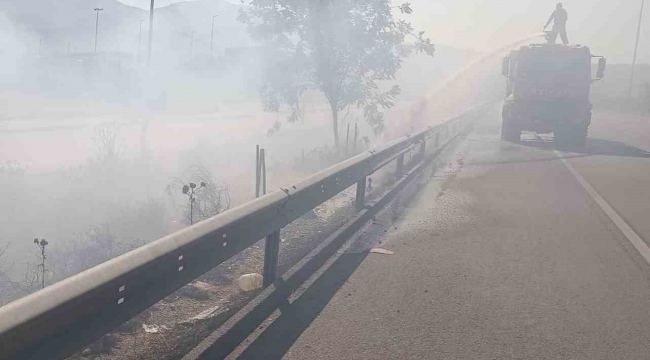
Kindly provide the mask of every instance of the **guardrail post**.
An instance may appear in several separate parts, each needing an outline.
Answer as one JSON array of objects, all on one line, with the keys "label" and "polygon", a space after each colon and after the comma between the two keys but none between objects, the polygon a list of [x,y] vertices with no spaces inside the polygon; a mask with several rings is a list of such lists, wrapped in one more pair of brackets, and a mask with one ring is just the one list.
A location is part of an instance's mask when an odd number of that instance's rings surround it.
[{"label": "guardrail post", "polygon": [[266,237],[265,248],[264,262],[263,279],[263,286],[266,287],[270,286],[275,280],[277,276],[277,271],[279,255],[280,237],[280,229],[271,234]]},{"label": "guardrail post", "polygon": [[404,163],[404,154],[400,154],[397,158],[397,164],[396,175],[399,177],[403,175]]},{"label": "guardrail post", "polygon": [[364,208],[365,204],[366,183],[367,179],[366,177],[365,177],[357,183],[356,198],[355,204],[357,211],[361,211]]},{"label": "guardrail post", "polygon": [[259,199],[261,174],[260,169],[260,150],[259,145],[256,145],[256,167],[255,188],[255,197]]},{"label": "guardrail post", "polygon": [[423,139],[420,148],[420,155],[423,159],[424,158],[426,150],[426,139]]}]

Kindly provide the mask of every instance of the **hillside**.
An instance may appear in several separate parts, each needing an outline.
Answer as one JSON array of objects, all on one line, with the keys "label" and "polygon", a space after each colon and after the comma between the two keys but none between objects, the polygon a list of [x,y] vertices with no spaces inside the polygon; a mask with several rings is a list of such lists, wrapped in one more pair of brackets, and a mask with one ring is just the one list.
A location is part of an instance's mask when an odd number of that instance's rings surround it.
[{"label": "hillside", "polygon": [[[86,52],[94,50],[95,18],[94,7],[103,8],[100,14],[98,49],[103,52],[116,52],[137,53],[139,22],[143,19],[143,45],[148,35],[148,11],[126,5],[114,0],[20,0],[0,0],[0,29],[5,33],[19,38],[15,42],[28,53],[37,53],[40,39],[42,39],[42,55],[68,52],[68,44],[73,51]],[[209,52],[212,15],[219,14],[215,27],[215,48],[217,49],[248,41],[245,28],[236,21],[239,6],[217,0],[203,0],[199,1],[178,3],[156,10],[155,25],[155,51],[177,54],[190,51],[190,33],[195,32],[195,52]]]},{"label": "hillside", "polygon": [[[264,59],[255,48],[241,49],[253,44],[244,26],[237,21],[240,6],[221,0],[202,0],[178,3],[156,9],[153,66],[151,71],[137,65],[139,20],[148,18],[148,11],[112,0],[0,0],[0,30],[4,35],[0,40],[0,89],[50,98],[65,99],[90,99],[129,106],[166,107],[185,101],[212,103],[215,98],[244,98],[256,97]],[[435,57],[418,55],[406,60],[396,79],[403,89],[399,101],[409,102],[420,97],[442,78],[449,74],[477,54],[452,47],[438,46]],[[105,9],[100,13],[98,51],[105,54],[99,58],[108,65],[99,66],[92,62],[95,30],[95,6]],[[6,117],[36,116],[35,110],[25,107],[23,101],[7,102]],[[146,56],[148,29],[148,20],[142,25],[141,66]],[[209,58],[212,20],[212,15],[218,15],[215,22],[214,58]],[[43,115],[51,116],[52,107],[43,108]],[[65,109],[77,109],[81,112],[82,106],[72,105]],[[37,56],[42,41],[41,57]],[[73,56],[64,56],[69,49]],[[192,108],[201,108],[196,103]]]}]

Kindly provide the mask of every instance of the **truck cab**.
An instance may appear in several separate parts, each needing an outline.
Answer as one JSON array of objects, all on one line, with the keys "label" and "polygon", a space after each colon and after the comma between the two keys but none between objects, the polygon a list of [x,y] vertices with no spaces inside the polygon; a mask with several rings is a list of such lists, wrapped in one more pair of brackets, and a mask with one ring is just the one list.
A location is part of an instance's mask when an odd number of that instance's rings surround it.
[{"label": "truck cab", "polygon": [[[555,142],[568,145],[583,146],[587,136],[591,118],[590,88],[592,83],[604,77],[606,61],[603,57],[592,55],[589,48],[580,45],[532,44],[510,52],[503,60],[502,73],[507,79],[506,98],[503,110],[502,139],[509,141],[519,141],[521,131],[532,131],[538,133],[553,133]],[[596,77],[592,79],[592,62],[593,58],[599,58]]]}]

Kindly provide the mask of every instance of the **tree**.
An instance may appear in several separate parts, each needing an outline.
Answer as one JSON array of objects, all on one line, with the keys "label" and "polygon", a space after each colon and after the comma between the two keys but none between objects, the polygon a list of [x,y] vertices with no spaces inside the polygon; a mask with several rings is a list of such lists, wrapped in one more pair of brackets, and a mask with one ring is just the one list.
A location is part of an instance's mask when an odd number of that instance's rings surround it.
[{"label": "tree", "polygon": [[[433,56],[435,48],[431,41],[424,37],[424,32],[415,33],[410,23],[393,18],[393,12],[396,8],[403,14],[412,14],[409,2],[392,8],[389,0],[249,0],[240,12],[239,20],[247,25],[253,37],[262,44],[266,61],[265,76],[260,91],[265,103],[265,111],[278,112],[283,105],[290,109],[289,122],[298,121],[300,114],[300,98],[305,91],[317,91],[323,94],[330,106],[335,146],[339,147],[339,112],[354,105],[362,109],[367,122],[378,132],[383,129],[384,117],[382,111],[394,107],[394,99],[400,94],[400,87],[396,84],[388,90],[381,90],[377,82],[394,79],[404,59],[415,51]],[[412,37],[415,43],[406,45],[407,37]]]}]

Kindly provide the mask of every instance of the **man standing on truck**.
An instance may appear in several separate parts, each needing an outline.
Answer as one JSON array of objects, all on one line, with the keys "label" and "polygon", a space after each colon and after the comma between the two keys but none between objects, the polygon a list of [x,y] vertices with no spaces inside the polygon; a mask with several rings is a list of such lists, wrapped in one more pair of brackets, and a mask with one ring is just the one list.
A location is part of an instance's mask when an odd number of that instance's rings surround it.
[{"label": "man standing on truck", "polygon": [[551,15],[544,28],[544,32],[552,20],[554,23],[553,28],[551,34],[551,42],[555,44],[558,34],[561,36],[562,41],[564,45],[567,45],[569,42],[566,30],[566,23],[568,19],[568,15],[566,10],[563,7],[562,3],[558,3],[556,6],[556,10]]}]

